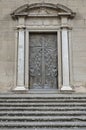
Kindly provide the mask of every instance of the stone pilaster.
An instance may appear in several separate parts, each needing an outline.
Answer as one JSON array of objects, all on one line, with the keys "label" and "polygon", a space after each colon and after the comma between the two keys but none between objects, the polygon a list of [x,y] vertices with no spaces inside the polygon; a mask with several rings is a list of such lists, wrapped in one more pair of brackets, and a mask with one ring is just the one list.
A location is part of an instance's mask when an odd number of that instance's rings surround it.
[{"label": "stone pilaster", "polygon": [[20,90],[18,91],[25,90],[26,90],[25,85],[25,34],[24,19],[22,18],[20,19],[19,19],[18,34],[18,41],[17,45],[18,43],[17,49],[18,53],[17,51],[17,68],[16,71],[17,69],[16,78],[16,88],[13,90]]},{"label": "stone pilaster", "polygon": [[70,85],[70,75],[69,60],[69,44],[68,46],[69,43],[68,34],[67,19],[68,18],[62,18],[62,76],[63,74],[62,79],[62,86],[61,90],[72,90],[71,86]]}]

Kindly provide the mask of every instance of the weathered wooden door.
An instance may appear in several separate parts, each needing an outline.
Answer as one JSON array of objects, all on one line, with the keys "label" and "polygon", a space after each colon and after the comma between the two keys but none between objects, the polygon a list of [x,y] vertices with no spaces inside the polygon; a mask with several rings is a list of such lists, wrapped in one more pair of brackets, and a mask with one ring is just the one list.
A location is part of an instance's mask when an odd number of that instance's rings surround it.
[{"label": "weathered wooden door", "polygon": [[57,34],[55,33],[30,33],[30,40],[29,38],[30,44],[30,58],[29,63],[30,61],[29,72],[30,70],[29,74],[31,75],[29,75],[30,79],[29,78],[30,87],[31,89],[35,88],[33,89],[52,89],[57,88]]}]

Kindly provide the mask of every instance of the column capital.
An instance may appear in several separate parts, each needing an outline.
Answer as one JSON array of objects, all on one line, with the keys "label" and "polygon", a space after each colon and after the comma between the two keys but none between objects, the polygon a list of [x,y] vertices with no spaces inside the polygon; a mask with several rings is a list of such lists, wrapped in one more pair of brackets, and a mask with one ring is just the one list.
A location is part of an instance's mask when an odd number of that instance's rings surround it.
[{"label": "column capital", "polygon": [[59,28],[64,29],[71,30],[73,28],[69,25],[68,21],[68,17],[64,16],[62,16],[61,19],[61,27]]},{"label": "column capital", "polygon": [[15,28],[18,30],[25,30],[26,28],[26,26],[22,25],[20,25]]},{"label": "column capital", "polygon": [[59,28],[62,30],[65,29],[69,30],[73,30],[71,29],[73,28],[68,25],[63,25]]}]

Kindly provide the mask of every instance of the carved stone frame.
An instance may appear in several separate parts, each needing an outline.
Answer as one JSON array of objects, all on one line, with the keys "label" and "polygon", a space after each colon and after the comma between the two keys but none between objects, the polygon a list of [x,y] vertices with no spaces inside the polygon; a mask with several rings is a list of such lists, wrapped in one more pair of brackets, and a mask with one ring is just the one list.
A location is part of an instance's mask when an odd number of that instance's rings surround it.
[{"label": "carved stone frame", "polygon": [[[66,7],[62,5],[57,4],[57,5],[45,3],[37,3],[39,4],[25,5],[23,6],[14,11],[11,15],[12,15],[13,19],[17,19],[18,21],[17,31],[19,32],[17,34],[18,38],[17,43],[16,50],[18,50],[16,57],[17,61],[16,70],[16,87],[13,89],[17,91],[21,91],[20,90],[24,91],[28,90],[28,85],[29,73],[28,75],[29,69],[29,64],[28,66],[29,60],[28,62],[29,58],[28,56],[29,52],[28,46],[29,42],[29,32],[40,32],[38,31],[45,32],[57,32],[58,56],[58,88],[61,90],[72,90],[71,86],[70,85],[70,68],[69,61],[70,63],[69,54],[69,36],[67,36],[71,34],[68,34],[70,27],[68,24],[68,19],[70,19],[74,17],[75,13],[71,12],[73,11],[71,10]],[[28,19],[29,17],[38,18],[47,18],[45,17],[57,18],[57,16],[60,20],[60,22],[59,26],[56,27],[52,26],[48,26],[45,28],[39,27],[39,28],[27,26],[25,23],[27,17]],[[38,8],[48,8],[52,9],[56,11],[56,9],[58,13],[57,14],[49,15],[42,14],[42,15],[28,14],[29,11],[32,10],[36,9]],[[58,12],[60,9],[63,12]]]}]

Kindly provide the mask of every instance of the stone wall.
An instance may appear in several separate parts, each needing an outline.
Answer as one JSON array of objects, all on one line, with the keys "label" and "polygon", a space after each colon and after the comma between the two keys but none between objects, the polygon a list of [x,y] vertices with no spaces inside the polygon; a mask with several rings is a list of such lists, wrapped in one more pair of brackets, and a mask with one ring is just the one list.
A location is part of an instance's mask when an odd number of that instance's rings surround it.
[{"label": "stone wall", "polygon": [[[0,90],[1,92],[10,91],[13,86],[14,88],[15,84],[15,63],[16,65],[15,56],[15,48],[16,44],[15,37],[16,28],[15,30],[16,22],[11,18],[10,14],[16,9],[21,6],[25,4],[37,3],[41,2],[57,4],[58,3],[64,5],[69,8],[73,10],[76,14],[75,18],[70,23],[72,26],[72,32],[71,39],[72,37],[71,46],[72,57],[71,60],[71,84],[72,86],[76,86],[75,89],[78,92],[86,91],[85,89],[86,85],[86,0],[46,0],[0,0]],[[81,87],[82,86],[84,87]]]}]

